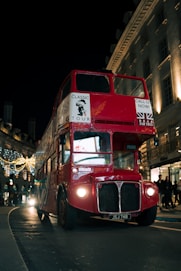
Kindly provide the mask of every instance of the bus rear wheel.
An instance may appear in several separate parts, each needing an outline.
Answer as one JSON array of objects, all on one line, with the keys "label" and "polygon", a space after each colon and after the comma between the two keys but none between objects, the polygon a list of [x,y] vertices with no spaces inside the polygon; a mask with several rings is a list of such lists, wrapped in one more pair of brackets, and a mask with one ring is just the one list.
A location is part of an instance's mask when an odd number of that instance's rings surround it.
[{"label": "bus rear wheel", "polygon": [[64,228],[64,229],[69,230],[73,229],[75,227],[77,215],[76,209],[74,208],[70,205],[69,204],[65,195],[64,192],[61,192],[58,198],[58,224]]}]

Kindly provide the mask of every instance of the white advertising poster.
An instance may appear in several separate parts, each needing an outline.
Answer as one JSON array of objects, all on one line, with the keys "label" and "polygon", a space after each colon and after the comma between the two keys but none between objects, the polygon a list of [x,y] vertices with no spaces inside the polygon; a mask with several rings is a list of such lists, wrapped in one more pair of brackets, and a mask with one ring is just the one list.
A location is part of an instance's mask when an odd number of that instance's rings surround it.
[{"label": "white advertising poster", "polygon": [[84,93],[75,93],[75,92],[70,94],[70,117],[69,121],[72,122],[90,123],[91,121],[90,102],[90,94]]},{"label": "white advertising poster", "polygon": [[135,104],[137,117],[139,125],[144,126],[153,126],[154,124],[153,114],[151,105],[150,100],[141,99],[137,98],[135,98]]}]

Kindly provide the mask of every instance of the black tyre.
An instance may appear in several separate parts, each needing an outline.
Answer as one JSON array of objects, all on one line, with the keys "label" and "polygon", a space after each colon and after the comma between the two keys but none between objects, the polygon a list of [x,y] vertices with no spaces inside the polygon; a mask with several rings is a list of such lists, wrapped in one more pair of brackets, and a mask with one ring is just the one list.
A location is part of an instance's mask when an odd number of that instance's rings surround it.
[{"label": "black tyre", "polygon": [[49,216],[48,213],[45,212],[39,209],[37,209],[37,213],[39,218],[41,222],[45,222],[49,220]]},{"label": "black tyre", "polygon": [[68,204],[66,196],[64,192],[62,191],[61,191],[58,198],[58,224],[64,228],[64,229],[69,230],[73,229],[75,226],[76,225],[77,213],[76,209],[71,206]]},{"label": "black tyre", "polygon": [[154,223],[155,219],[156,219],[157,211],[157,206],[154,206],[150,208],[145,210],[146,211],[144,211],[135,219],[137,223],[141,226],[148,226]]}]

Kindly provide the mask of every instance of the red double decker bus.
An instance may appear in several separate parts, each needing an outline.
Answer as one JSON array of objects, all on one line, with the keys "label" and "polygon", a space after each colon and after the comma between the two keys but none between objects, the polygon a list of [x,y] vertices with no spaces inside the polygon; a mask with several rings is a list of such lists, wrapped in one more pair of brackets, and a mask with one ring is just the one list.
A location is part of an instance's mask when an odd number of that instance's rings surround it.
[{"label": "red double decker bus", "polygon": [[135,221],[140,225],[149,225],[153,223],[157,214],[158,191],[157,186],[149,180],[144,180],[139,171],[139,148],[147,139],[154,138],[156,133],[151,105],[146,84],[143,78],[112,73],[108,71],[100,72],[73,70],[64,80],[56,97],[51,118],[36,151],[36,168],[35,179],[37,199],[37,210],[39,218],[43,221],[51,214],[55,215],[59,224],[65,229],[71,229],[75,227],[79,215],[98,216],[103,218],[118,219],[125,221]]}]

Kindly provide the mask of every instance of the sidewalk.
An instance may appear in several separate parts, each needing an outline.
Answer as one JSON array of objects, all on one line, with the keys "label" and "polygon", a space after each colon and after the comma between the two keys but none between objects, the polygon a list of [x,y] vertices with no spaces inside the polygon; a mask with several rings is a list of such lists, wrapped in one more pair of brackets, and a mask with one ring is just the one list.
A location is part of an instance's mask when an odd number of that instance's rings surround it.
[{"label": "sidewalk", "polygon": [[0,265],[0,270],[5,271],[13,270],[14,271],[28,271],[28,270],[19,251],[18,247],[15,240],[9,224],[9,216],[12,210],[18,207],[9,207],[3,206],[1,207],[0,208],[0,258],[1,256]]},{"label": "sidewalk", "polygon": [[163,208],[162,209],[161,211],[158,207],[157,212],[157,216],[156,220],[162,221],[175,222],[181,222],[181,204],[177,205],[175,208],[171,208],[167,209]]}]

